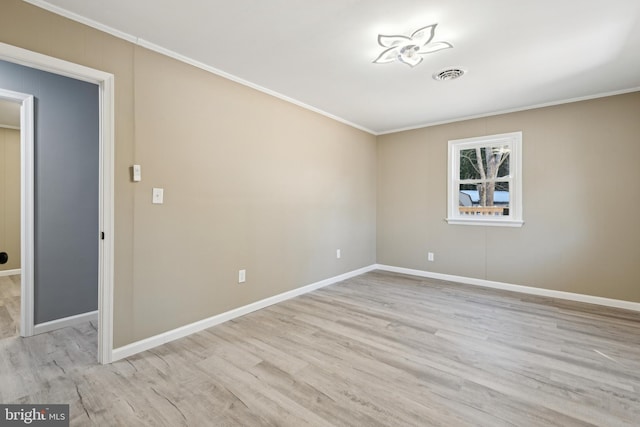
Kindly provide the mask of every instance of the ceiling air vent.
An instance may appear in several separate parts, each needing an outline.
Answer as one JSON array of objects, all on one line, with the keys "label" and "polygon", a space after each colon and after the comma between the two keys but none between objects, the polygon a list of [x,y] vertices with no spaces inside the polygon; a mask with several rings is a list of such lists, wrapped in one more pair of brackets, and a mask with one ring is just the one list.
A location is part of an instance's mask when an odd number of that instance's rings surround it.
[{"label": "ceiling air vent", "polygon": [[445,81],[457,79],[465,74],[465,70],[461,68],[448,68],[433,74],[433,79],[439,81]]}]

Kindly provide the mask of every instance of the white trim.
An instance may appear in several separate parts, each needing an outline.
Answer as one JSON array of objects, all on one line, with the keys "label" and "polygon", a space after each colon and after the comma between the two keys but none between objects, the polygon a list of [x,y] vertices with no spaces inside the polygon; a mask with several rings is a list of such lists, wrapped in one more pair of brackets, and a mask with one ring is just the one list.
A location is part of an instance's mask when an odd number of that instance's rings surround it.
[{"label": "white trim", "polygon": [[314,112],[349,126],[366,132],[375,136],[376,132],[300,101],[262,86],[256,84],[181,54],[135,36],[113,28],[54,5],[42,0],[22,0],[28,3],[69,19],[78,22],[129,42],[139,46],[153,51],[232,81],[277,98]]},{"label": "white trim", "polygon": [[[113,190],[114,186],[114,108],[115,103],[114,92],[114,75],[105,72],[44,55],[0,42],[0,59],[10,62],[96,84],[99,86],[100,100],[99,124],[100,140],[100,176],[99,201],[100,205],[99,232],[104,232],[105,237],[99,246],[98,309],[99,313],[98,342],[98,362],[108,364],[111,360],[113,345],[113,300],[114,208]],[[33,266],[27,263],[33,260],[33,252],[23,257],[23,278],[32,276]],[[24,221],[33,224],[33,215]],[[28,129],[23,129],[22,134],[29,134]],[[32,172],[28,180],[34,179]],[[33,320],[33,312],[29,316]],[[32,244],[27,246],[32,249]]]},{"label": "white trim", "polygon": [[585,303],[618,308],[640,312],[640,302],[635,302],[601,297],[555,290],[526,286],[459,276],[445,274],[413,269],[377,264],[375,269],[379,270],[399,273],[428,278],[461,283],[471,285],[534,295]]},{"label": "white trim", "polygon": [[0,98],[20,103],[20,119],[21,123],[20,142],[20,189],[21,198],[20,205],[21,218],[20,231],[21,272],[20,325],[20,336],[33,336],[34,320],[34,294],[33,290],[34,266],[33,262],[34,244],[34,127],[34,101],[32,95],[12,91],[0,88]]},{"label": "white trim", "polygon": [[113,357],[112,361],[116,361],[178,339],[261,309],[301,295],[371,271],[376,269],[376,265],[372,265],[336,276],[279,294],[205,319],[144,339],[115,349],[113,351]]},{"label": "white trim", "polygon": [[102,71],[38,53],[0,42],[0,59],[32,68],[53,73],[78,80],[96,84],[100,84],[106,79],[113,78],[113,75]]},{"label": "white trim", "polygon": [[34,188],[35,172],[34,147],[35,126],[34,97],[30,96],[23,101],[21,108],[21,142],[22,146],[21,165],[21,213],[21,262],[22,266],[21,287],[21,336],[31,336],[34,332],[34,266],[35,232],[34,228],[35,220],[35,192]]},{"label": "white trim", "polygon": [[35,221],[35,170],[34,149],[35,124],[34,101],[33,95],[23,101],[21,108],[21,142],[22,146],[21,165],[21,213],[21,262],[22,266],[21,285],[21,335],[26,337],[34,334],[34,267],[35,233],[34,227]]},{"label": "white trim", "polygon": [[99,247],[99,284],[98,305],[99,309],[98,330],[99,341],[98,352],[98,362],[105,364],[110,363],[112,359],[113,341],[113,307],[114,267],[114,241],[115,237],[114,212],[114,188],[115,152],[115,77],[109,74],[101,81],[100,101],[100,170],[99,227],[104,236]]},{"label": "white trim", "polygon": [[511,227],[522,227],[525,221],[519,220],[509,220],[487,219],[481,217],[477,218],[468,219],[460,218],[445,218],[446,222],[451,225],[465,225],[488,226]]},{"label": "white trim", "polygon": [[374,134],[378,136],[431,127],[441,125],[482,118],[542,108],[578,102],[613,96],[636,92],[640,91],[640,86],[636,87],[590,95],[565,99],[532,105],[500,110],[479,114],[444,120],[424,123],[390,130],[382,131]]},{"label": "white trim", "polygon": [[10,276],[15,275],[20,275],[22,270],[20,269],[11,269],[13,270],[8,270],[0,271],[0,277]]},{"label": "white trim", "polygon": [[34,330],[35,335],[44,333],[63,328],[77,325],[85,322],[98,320],[98,310],[67,317],[46,322],[35,325]]}]

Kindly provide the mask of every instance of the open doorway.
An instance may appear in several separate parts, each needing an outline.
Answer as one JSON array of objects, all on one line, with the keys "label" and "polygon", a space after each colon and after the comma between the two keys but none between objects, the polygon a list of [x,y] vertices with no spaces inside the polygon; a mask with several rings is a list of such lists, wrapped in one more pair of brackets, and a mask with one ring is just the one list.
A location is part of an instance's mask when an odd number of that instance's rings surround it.
[{"label": "open doorway", "polygon": [[[15,191],[15,186],[19,185],[20,190],[19,211],[18,230],[12,229],[8,233],[19,233],[20,239],[19,244],[14,243],[12,248],[19,248],[19,275],[14,274],[16,269],[6,272],[11,278],[11,282],[7,283],[8,290],[6,294],[15,296],[15,281],[19,279],[20,284],[19,297],[19,331],[21,336],[29,336],[33,334],[33,242],[34,238],[33,209],[33,180],[34,110],[34,103],[33,96],[0,88],[0,100],[16,104],[19,110],[19,125],[17,124],[14,110],[13,115],[13,123],[9,127],[19,128],[19,154],[18,179],[13,175],[11,180],[7,182]],[[11,259],[15,260],[18,254],[13,252]],[[8,168],[15,168],[15,163],[10,163]],[[9,109],[14,108],[9,104],[3,104]],[[9,261],[9,253],[4,258]],[[17,181],[11,185],[10,181]],[[10,151],[15,148],[10,146]],[[14,309],[14,313],[18,310]]]},{"label": "open doorway", "polygon": [[20,116],[21,102],[0,99],[0,339],[14,337],[20,335],[21,293],[21,197],[21,167]]},{"label": "open doorway", "polygon": [[[58,94],[70,92],[66,84],[77,85],[71,81],[91,83],[95,87],[88,89],[99,96],[94,105],[98,108],[95,121],[76,121],[80,127],[84,123],[98,123],[98,149],[95,162],[88,167],[98,174],[98,181],[93,192],[97,193],[98,219],[91,238],[98,244],[97,254],[86,259],[97,260],[97,289],[98,345],[97,360],[102,363],[109,363],[112,357],[113,242],[113,144],[114,131],[113,114],[114,80],[113,75],[12,46],[0,42],[0,61],[16,64],[8,68],[23,67],[19,72],[20,77],[43,71],[51,74],[45,80],[59,81]],[[27,208],[22,224],[23,234],[21,280],[22,319],[31,320],[32,331],[23,330],[30,325],[21,324],[21,335],[26,336],[66,326],[65,322],[75,322],[74,316],[51,312],[65,306],[74,295],[59,295],[59,304],[45,306],[45,311],[41,310],[43,306],[36,304],[36,311],[31,303],[35,293],[42,302],[43,295],[52,290],[33,292],[34,277],[50,277],[31,264],[34,258],[34,219],[47,217],[39,211],[34,212],[32,203],[31,216]],[[24,128],[25,112],[31,111],[31,120],[33,120],[34,97],[20,98],[21,94],[15,93],[18,100],[22,100],[22,152],[23,189],[33,188],[34,167],[33,150],[34,133],[44,134],[38,130],[42,123],[39,119],[37,130]],[[57,266],[55,256],[69,249],[65,244],[74,233],[63,232],[53,248],[46,248],[39,253],[54,254],[52,265]],[[41,181],[34,194],[50,195],[49,189],[52,181]],[[79,161],[64,171],[72,175],[85,166],[85,162]],[[76,106],[74,115],[84,115],[84,109],[79,109],[73,101],[55,105]],[[41,109],[46,101],[41,92],[35,102]],[[0,88],[6,82],[10,72],[0,73]],[[64,158],[63,152],[49,152],[49,158]],[[34,191],[31,195],[22,193],[22,202],[33,200]],[[75,191],[72,187],[56,194],[64,196]],[[50,129],[62,128],[56,120]],[[68,77],[69,82],[65,83],[57,76]],[[31,240],[32,244],[24,244],[24,236]],[[29,89],[13,88],[30,94]],[[36,146],[42,148],[42,141],[36,140]],[[37,91],[43,85],[35,85],[33,90]],[[53,107],[56,113],[48,117],[57,116],[57,107]],[[43,163],[36,163],[36,167],[42,167]],[[36,243],[40,244],[42,240],[36,238]],[[22,82],[22,77],[13,81]],[[81,317],[91,313],[80,313]],[[2,97],[12,99],[11,95]],[[51,205],[46,203],[39,206]]]},{"label": "open doorway", "polygon": [[[98,320],[99,238],[99,96],[97,85],[0,60],[0,99],[18,103],[20,110],[20,131],[15,139],[19,140],[18,159],[18,172],[5,183],[9,193],[19,190],[13,186],[20,185],[19,210],[19,220],[8,228],[9,233],[20,230],[20,244],[13,247],[13,252],[21,251],[20,288],[20,335],[25,337]],[[12,285],[18,280],[12,275],[10,281],[5,283],[10,308],[14,307],[16,293]],[[15,164],[9,164],[7,172],[15,168]],[[7,136],[15,136],[7,129]]]}]

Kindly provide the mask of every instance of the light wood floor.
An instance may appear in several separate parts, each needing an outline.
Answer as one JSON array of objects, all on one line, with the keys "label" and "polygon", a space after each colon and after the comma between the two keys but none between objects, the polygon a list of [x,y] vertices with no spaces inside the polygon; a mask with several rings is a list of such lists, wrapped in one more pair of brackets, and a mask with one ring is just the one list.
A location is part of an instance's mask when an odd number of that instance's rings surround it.
[{"label": "light wood floor", "polygon": [[0,340],[0,403],[70,403],[72,425],[121,426],[260,426],[265,425],[310,426],[640,426],[640,313],[477,288],[383,272],[372,272],[279,304],[107,366],[95,365],[96,333],[94,325],[65,329],[27,339],[15,338]]},{"label": "light wood floor", "polygon": [[11,276],[0,276],[0,339],[18,336],[19,334],[20,306],[20,275],[13,275]]}]

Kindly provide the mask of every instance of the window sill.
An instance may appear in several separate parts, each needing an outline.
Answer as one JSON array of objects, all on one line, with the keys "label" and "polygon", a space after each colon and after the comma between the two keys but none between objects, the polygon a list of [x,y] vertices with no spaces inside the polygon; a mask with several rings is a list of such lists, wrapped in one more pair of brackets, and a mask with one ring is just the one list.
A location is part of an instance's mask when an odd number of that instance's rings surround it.
[{"label": "window sill", "polygon": [[455,225],[465,225],[488,226],[511,227],[522,227],[525,221],[519,220],[493,219],[481,218],[475,218],[471,219],[463,218],[445,218],[448,224]]}]

